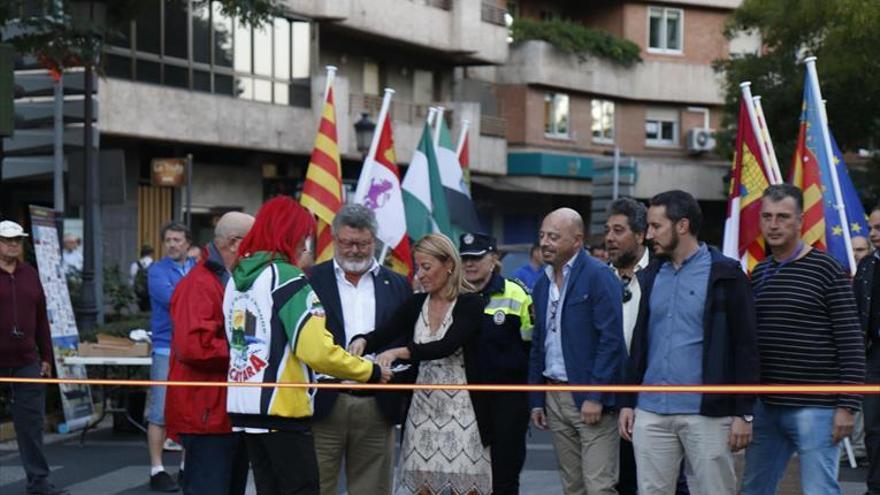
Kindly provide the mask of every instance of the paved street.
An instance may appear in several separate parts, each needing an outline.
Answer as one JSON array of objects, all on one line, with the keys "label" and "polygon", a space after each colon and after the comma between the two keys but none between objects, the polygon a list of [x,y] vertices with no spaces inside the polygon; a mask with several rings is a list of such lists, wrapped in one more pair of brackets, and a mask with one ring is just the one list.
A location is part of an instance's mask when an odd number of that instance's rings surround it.
[{"label": "paved street", "polygon": [[[47,453],[56,483],[68,487],[72,495],[145,495],[151,493],[148,489],[148,467],[145,438],[141,435],[113,433],[108,421],[107,426],[89,433],[85,445],[80,447],[78,435],[48,435]],[[522,480],[522,494],[561,495],[562,491],[556,468],[555,458],[548,433],[536,431],[530,439],[526,468]],[[9,495],[24,493],[24,474],[13,443],[0,444],[0,494]],[[841,469],[841,478],[845,480],[844,493],[848,495],[861,495],[864,491],[865,470]],[[179,462],[179,453],[166,453],[165,457],[169,472],[176,473]],[[251,483],[247,494],[256,494]]]}]

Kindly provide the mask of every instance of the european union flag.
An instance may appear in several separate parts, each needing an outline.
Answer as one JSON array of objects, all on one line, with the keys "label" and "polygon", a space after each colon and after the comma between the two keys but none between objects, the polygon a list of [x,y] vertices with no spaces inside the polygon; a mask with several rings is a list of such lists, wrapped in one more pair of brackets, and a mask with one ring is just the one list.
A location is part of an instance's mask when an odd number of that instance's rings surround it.
[{"label": "european union flag", "polygon": [[869,229],[866,217],[866,213],[861,202],[858,194],[848,173],[848,170],[840,150],[833,135],[831,135],[832,148],[834,155],[834,161],[837,167],[841,191],[850,231],[851,238],[860,236],[867,238],[869,233]]}]

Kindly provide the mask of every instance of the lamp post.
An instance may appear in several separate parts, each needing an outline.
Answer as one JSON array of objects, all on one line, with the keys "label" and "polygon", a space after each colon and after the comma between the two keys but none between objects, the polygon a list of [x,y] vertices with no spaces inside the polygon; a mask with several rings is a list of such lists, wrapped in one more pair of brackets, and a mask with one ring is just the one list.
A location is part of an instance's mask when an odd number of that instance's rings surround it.
[{"label": "lamp post", "polygon": [[361,117],[354,125],[357,151],[365,158],[370,148],[375,130],[376,125],[370,118],[368,113],[362,111]]}]

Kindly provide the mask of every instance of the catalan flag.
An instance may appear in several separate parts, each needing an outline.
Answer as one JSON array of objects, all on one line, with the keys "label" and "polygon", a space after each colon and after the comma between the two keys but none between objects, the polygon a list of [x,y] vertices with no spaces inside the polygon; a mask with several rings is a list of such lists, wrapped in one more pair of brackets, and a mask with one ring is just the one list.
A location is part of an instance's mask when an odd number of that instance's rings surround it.
[{"label": "catalan flag", "polygon": [[[809,64],[805,82],[799,133],[790,177],[792,184],[802,189],[804,193],[804,216],[802,234],[804,242],[833,256],[847,271],[854,273],[855,269],[849,239],[854,235],[866,235],[867,224],[864,220],[864,211],[848,174],[840,152],[824,120],[821,96],[817,78],[812,77],[810,71],[816,68]],[[839,212],[838,206],[844,207]]]},{"label": "catalan flag", "polygon": [[342,207],[342,197],[341,163],[338,145],[333,89],[333,80],[335,69],[328,69],[328,84],[317,136],[308,167],[300,203],[317,217],[317,236],[315,254],[315,259],[318,263],[329,260],[333,257],[333,249],[331,225],[336,213]]},{"label": "catalan flag", "polygon": [[762,157],[756,130],[752,125],[747,106],[748,98],[742,97],[741,102],[734,160],[732,167],[728,203],[728,211],[724,235],[724,255],[740,260],[745,271],[750,272],[766,255],[764,243],[760,229],[760,216],[761,198],[764,190],[769,184]]}]

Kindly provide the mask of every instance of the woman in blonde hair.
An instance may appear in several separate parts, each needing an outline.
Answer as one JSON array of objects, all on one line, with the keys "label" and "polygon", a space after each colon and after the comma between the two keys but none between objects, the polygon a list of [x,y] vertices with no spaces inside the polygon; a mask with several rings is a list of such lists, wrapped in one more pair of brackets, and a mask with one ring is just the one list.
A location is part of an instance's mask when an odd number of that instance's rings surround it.
[{"label": "woman in blonde hair", "polygon": [[[472,292],[472,287],[464,280],[460,256],[451,241],[441,234],[428,234],[414,245],[417,278],[426,292],[415,295],[400,307],[388,324],[370,333],[353,339],[349,350],[354,354],[369,353],[399,339],[407,343],[403,346],[390,349],[377,356],[377,363],[386,366],[397,360],[409,360],[416,368],[416,384],[457,384],[480,383],[478,346],[483,300]],[[433,391],[417,390],[413,393],[404,429],[400,474],[395,494],[489,494],[491,490],[491,467],[488,446],[489,418],[485,395],[463,391]]]}]

